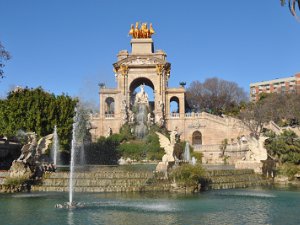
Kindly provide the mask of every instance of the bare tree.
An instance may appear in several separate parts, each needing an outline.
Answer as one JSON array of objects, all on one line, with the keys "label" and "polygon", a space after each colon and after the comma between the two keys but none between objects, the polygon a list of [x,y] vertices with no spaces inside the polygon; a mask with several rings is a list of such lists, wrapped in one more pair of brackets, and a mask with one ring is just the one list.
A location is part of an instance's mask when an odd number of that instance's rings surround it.
[{"label": "bare tree", "polygon": [[9,52],[5,50],[4,46],[2,44],[0,40],[0,78],[3,78],[4,76],[4,72],[2,68],[5,66],[4,62],[10,59],[11,56],[10,56]]},{"label": "bare tree", "polygon": [[249,129],[254,137],[258,139],[263,130],[263,127],[266,122],[269,122],[268,113],[268,107],[267,105],[262,103],[263,102],[259,102],[255,103],[249,103],[244,109],[240,111],[239,117],[243,122]]},{"label": "bare tree", "polygon": [[213,78],[206,79],[204,83],[197,81],[193,81],[190,85],[187,90],[187,100],[188,104],[192,110],[199,112],[200,111],[207,111],[211,112],[215,114],[220,114],[225,113],[231,108],[236,106],[242,101],[246,101],[247,97],[246,92],[234,82],[223,80],[215,77]]},{"label": "bare tree", "polygon": [[282,126],[287,125],[300,125],[300,99],[299,95],[295,94],[285,94],[274,93],[270,94],[263,94],[258,102],[254,103],[249,103],[244,109],[239,112],[239,117],[250,130],[257,139],[263,130],[264,124],[273,121],[278,124]]}]

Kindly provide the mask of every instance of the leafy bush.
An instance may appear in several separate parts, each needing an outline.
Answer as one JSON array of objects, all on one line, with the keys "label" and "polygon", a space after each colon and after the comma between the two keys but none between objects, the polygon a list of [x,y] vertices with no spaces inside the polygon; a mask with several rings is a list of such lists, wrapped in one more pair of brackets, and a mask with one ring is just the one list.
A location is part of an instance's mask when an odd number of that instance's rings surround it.
[{"label": "leafy bush", "polygon": [[193,165],[189,164],[184,164],[172,170],[170,174],[170,178],[175,180],[178,183],[184,184],[186,186],[191,186],[196,185],[198,184],[200,179],[204,177],[205,173],[205,171],[200,164]]},{"label": "leafy bush", "polygon": [[12,177],[7,177],[5,180],[4,185],[7,186],[13,186],[11,187],[19,186],[23,184],[27,181],[27,179],[22,177],[10,178]]},{"label": "leafy bush", "polygon": [[296,165],[289,163],[285,163],[285,164],[280,166],[278,170],[278,173],[282,175],[286,176],[291,180],[295,179],[294,178],[294,175],[300,172],[300,167]]},{"label": "leafy bush", "polygon": [[272,132],[268,132],[267,134],[270,138],[266,140],[266,142],[265,146],[271,156],[278,160],[280,164],[287,163],[291,163],[296,165],[300,165],[300,141],[296,134],[293,131],[289,130],[285,130],[284,132],[279,135],[276,135],[276,134]]},{"label": "leafy bush", "polygon": [[121,140],[120,136],[116,134],[108,138],[102,137],[99,138],[96,143],[91,143],[85,146],[85,154],[86,152],[85,159],[87,164],[93,164],[112,165],[117,164],[118,158],[118,154],[116,149],[119,145]]},{"label": "leafy bush", "polygon": [[155,132],[156,129],[154,128],[152,129],[151,129],[146,139],[145,144],[147,154],[146,155],[147,159],[154,160],[161,160],[163,155],[164,155],[164,151],[160,146],[159,139],[156,133]]},{"label": "leafy bush", "polygon": [[183,155],[185,146],[185,142],[178,142],[180,143],[175,143],[174,148],[174,154],[176,157],[176,158],[180,160],[183,159]]},{"label": "leafy bush", "polygon": [[202,161],[203,154],[204,153],[200,152],[191,151],[191,157],[195,157],[196,160],[197,158],[197,162],[201,163]]},{"label": "leafy bush", "polygon": [[119,154],[125,158],[129,158],[133,159],[138,160],[144,159],[146,156],[146,149],[144,143],[141,141],[130,141],[132,142],[123,143],[123,144],[118,146],[117,150]]}]

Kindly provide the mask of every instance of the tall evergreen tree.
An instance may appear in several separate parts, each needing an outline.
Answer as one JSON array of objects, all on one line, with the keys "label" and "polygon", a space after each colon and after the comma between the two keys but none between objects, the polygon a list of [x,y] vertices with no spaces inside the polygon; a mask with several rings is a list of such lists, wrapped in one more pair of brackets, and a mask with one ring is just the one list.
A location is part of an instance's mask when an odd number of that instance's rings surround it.
[{"label": "tall evergreen tree", "polygon": [[7,98],[0,101],[0,135],[4,135],[10,137],[15,135],[20,129],[26,132],[31,131],[36,132],[39,137],[52,133],[55,125],[57,125],[59,135],[63,149],[68,150],[70,145],[73,119],[76,105],[78,101],[65,94],[57,96],[53,94],[46,92],[40,87],[33,89],[26,88],[22,89],[16,89],[8,94]]}]

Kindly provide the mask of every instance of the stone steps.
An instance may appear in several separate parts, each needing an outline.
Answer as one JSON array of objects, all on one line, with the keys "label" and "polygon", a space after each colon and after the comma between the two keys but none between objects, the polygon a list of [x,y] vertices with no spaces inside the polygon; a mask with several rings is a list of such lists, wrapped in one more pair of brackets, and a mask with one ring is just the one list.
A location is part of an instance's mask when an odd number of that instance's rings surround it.
[{"label": "stone steps", "polygon": [[[74,181],[74,185],[77,186],[105,186],[112,185],[116,186],[129,185],[135,186],[144,184],[148,179],[133,178],[119,179],[109,179],[105,178],[105,179],[100,178],[94,179],[96,178],[91,179],[87,178],[85,179],[75,179]],[[46,178],[48,179],[44,179],[42,184],[45,186],[68,186],[69,184],[69,179],[57,178],[50,178],[52,179]]]},{"label": "stone steps", "polygon": [[[74,177],[74,191],[77,192],[128,192],[139,191],[160,190],[164,190],[168,188],[168,185],[148,185],[147,182],[149,179],[153,177],[153,173],[143,171],[139,172],[119,171],[108,171],[94,172],[76,172],[73,177]],[[56,191],[67,192],[69,188],[69,172],[57,172],[55,173],[46,173],[43,178],[41,184],[32,186],[32,191]]]},{"label": "stone steps", "polygon": [[214,190],[215,189],[225,189],[240,188],[244,188],[252,186],[262,185],[267,184],[267,181],[263,179],[261,175],[255,174],[253,170],[245,169],[242,169],[238,170],[218,170],[208,171],[206,172],[207,180],[204,181],[205,188],[208,189]]},{"label": "stone steps", "polygon": [[[107,171],[103,172],[84,172],[76,173],[72,176],[76,179],[88,179],[92,178],[101,179],[110,179],[129,178],[142,178],[147,179],[153,176],[153,173],[151,172],[112,172]],[[44,176],[44,178],[48,178],[52,179],[57,178],[61,178],[68,179],[69,177],[69,172],[57,172],[55,173],[46,173]]]}]

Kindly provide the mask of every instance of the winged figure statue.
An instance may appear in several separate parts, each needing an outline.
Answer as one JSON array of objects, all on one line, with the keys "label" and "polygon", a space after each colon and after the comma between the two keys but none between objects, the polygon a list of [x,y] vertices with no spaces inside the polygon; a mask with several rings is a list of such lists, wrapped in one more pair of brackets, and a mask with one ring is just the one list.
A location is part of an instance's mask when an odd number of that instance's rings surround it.
[{"label": "winged figure statue", "polygon": [[170,140],[164,135],[158,132],[156,132],[159,138],[160,147],[164,149],[165,150],[165,154],[162,158],[162,161],[165,162],[174,162],[175,160],[173,155],[174,149],[174,143],[171,144]]}]

